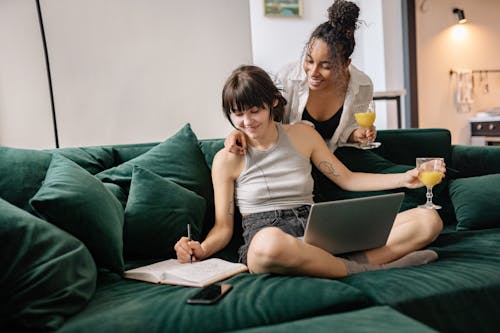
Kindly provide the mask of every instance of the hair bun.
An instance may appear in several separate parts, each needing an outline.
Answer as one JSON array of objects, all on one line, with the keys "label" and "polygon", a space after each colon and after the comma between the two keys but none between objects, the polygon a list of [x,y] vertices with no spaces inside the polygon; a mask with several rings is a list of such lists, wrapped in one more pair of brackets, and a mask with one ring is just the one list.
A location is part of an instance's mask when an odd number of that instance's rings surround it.
[{"label": "hair bun", "polygon": [[347,38],[349,39],[354,37],[354,31],[356,30],[360,9],[356,4],[350,1],[340,0],[336,0],[328,9],[329,22],[335,31],[337,36]]}]

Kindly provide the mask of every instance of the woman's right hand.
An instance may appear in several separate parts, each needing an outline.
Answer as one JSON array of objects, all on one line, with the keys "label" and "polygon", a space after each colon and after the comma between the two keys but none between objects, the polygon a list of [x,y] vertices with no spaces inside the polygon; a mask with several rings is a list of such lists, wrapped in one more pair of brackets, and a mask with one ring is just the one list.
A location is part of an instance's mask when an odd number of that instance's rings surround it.
[{"label": "woman's right hand", "polygon": [[247,148],[245,135],[241,132],[237,130],[233,130],[224,141],[224,146],[229,152],[242,155],[246,154],[246,150]]},{"label": "woman's right hand", "polygon": [[373,142],[375,140],[376,136],[376,130],[375,126],[372,126],[368,128],[364,128],[360,127],[353,131],[348,141],[348,142],[357,143]]},{"label": "woman's right hand", "polygon": [[206,251],[201,244],[197,241],[190,240],[186,237],[183,237],[175,244],[174,249],[176,252],[177,260],[181,263],[187,263],[191,262],[199,261],[205,258]]}]

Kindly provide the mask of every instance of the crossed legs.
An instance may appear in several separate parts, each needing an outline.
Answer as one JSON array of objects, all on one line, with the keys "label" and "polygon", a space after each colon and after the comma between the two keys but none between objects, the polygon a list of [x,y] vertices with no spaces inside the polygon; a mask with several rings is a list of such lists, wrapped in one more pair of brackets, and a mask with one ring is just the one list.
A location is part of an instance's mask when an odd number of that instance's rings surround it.
[{"label": "crossed legs", "polygon": [[[327,278],[339,278],[349,274],[345,259],[336,257],[321,249],[306,243],[274,227],[269,227],[261,230],[254,236],[250,243],[247,256],[249,270],[254,273],[273,273],[287,275],[303,275]],[[435,240],[442,228],[442,221],[436,211],[419,208],[415,208],[398,214],[386,245],[382,247],[361,253],[361,256],[365,258],[365,263],[379,265],[395,261],[425,246]]]}]

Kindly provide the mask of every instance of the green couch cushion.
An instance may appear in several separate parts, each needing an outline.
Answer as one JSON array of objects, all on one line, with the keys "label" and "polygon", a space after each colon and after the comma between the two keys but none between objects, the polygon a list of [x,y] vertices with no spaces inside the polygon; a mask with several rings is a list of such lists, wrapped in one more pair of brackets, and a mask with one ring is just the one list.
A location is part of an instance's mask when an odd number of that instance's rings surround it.
[{"label": "green couch cushion", "polygon": [[493,174],[481,176],[457,179],[452,181],[450,185],[450,194],[457,218],[457,230],[465,230],[500,227],[500,174]]},{"label": "green couch cushion", "polygon": [[114,155],[112,147],[85,147],[81,148],[64,148],[51,151],[56,154],[60,154],[69,159],[73,161],[86,170],[93,174],[97,173],[112,167],[116,164]]},{"label": "green couch cushion", "polygon": [[133,166],[136,165],[148,170],[162,177],[168,178],[178,184],[195,192],[205,198],[206,200],[210,200],[212,191],[210,173],[202,153],[198,144],[198,141],[189,124],[187,124],[182,128],[176,134],[149,150],[140,155],[117,166],[99,173],[96,176],[104,182],[114,183],[122,187],[128,192],[132,178]]},{"label": "green couch cushion", "polygon": [[442,234],[430,247],[438,253],[439,259],[432,263],[421,266],[370,272],[353,275],[340,280],[360,290],[379,304],[388,305],[410,317],[414,318],[439,331],[446,332],[489,332],[500,326],[500,317],[497,312],[500,307],[500,281],[499,276],[500,268],[500,228],[469,231],[464,231]]},{"label": "green couch cushion", "polygon": [[42,151],[34,150],[0,147],[0,197],[13,204],[25,210],[33,212],[29,204],[29,200],[36,192],[39,189],[44,178],[52,157],[51,153]]},{"label": "green couch cushion", "polygon": [[169,180],[140,167],[134,166],[129,195],[125,210],[124,241],[124,251],[125,255],[154,258],[171,257],[175,254],[173,247],[182,236],[186,236],[187,224],[191,224],[192,238],[199,241],[206,207],[205,199],[194,192],[184,188]]},{"label": "green couch cushion", "polygon": [[318,333],[344,332],[346,333],[371,332],[398,333],[403,332],[408,333],[412,332],[416,333],[437,332],[429,327],[413,319],[402,314],[387,306],[375,306],[369,308],[342,313],[310,318],[279,324],[252,328],[234,331],[233,332],[247,333],[268,332],[279,333],[300,332],[307,333],[311,332]]},{"label": "green couch cushion", "polygon": [[125,144],[115,145],[111,146],[113,153],[115,157],[115,166],[123,163],[139,156],[145,153],[153,148],[159,144],[159,142],[155,142],[151,143],[145,143]]},{"label": "green couch cushion", "polygon": [[212,164],[216,153],[224,147],[224,139],[205,139],[199,141],[200,148],[204,155],[206,162],[210,169],[211,169]]},{"label": "green couch cushion", "polygon": [[95,264],[86,247],[78,240],[69,234],[54,226],[0,199],[0,243],[2,247],[0,254],[0,300],[0,327],[7,332],[7,326],[18,329],[28,329],[33,331],[42,332],[55,330],[63,324],[65,317],[73,315],[84,307],[94,294],[97,274]]},{"label": "green couch cushion", "polygon": [[124,209],[125,209],[126,204],[128,196],[128,194],[123,188],[116,184],[112,183],[103,183],[103,184],[118,200],[121,204]]},{"label": "green couch cushion", "polygon": [[458,171],[457,177],[470,177],[483,175],[500,173],[500,147],[496,146],[474,146],[452,145],[452,163],[450,166]]},{"label": "green couch cushion", "polygon": [[337,313],[365,307],[372,304],[358,290],[335,280],[243,273],[224,281],[233,285],[233,289],[224,298],[214,305],[208,306],[187,304],[186,300],[197,292],[197,288],[163,285],[101,276],[95,296],[87,308],[69,320],[58,333],[73,332],[119,332],[123,333],[142,332],[221,332],[250,327],[274,324],[329,313]]},{"label": "green couch cushion", "polygon": [[94,258],[98,267],[109,269],[118,273],[123,273],[123,257],[122,253],[123,247],[123,208],[119,201],[108,191],[100,181],[75,163],[60,155],[54,155],[41,188],[29,202],[36,212],[46,220],[67,231],[79,239],[88,247]]},{"label": "green couch cushion", "polygon": [[419,128],[417,129],[407,129],[381,130],[377,132],[377,141],[381,141],[382,145],[373,151],[381,156],[398,164],[415,165],[415,157],[423,157],[432,156],[445,158],[446,163],[450,165],[451,153],[451,134],[449,130],[440,128]]}]

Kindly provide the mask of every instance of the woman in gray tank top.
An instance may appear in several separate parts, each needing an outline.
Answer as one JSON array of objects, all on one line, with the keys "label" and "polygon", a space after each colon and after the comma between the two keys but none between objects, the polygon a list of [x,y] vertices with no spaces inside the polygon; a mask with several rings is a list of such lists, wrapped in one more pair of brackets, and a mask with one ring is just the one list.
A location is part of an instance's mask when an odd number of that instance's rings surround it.
[{"label": "woman in gray tank top", "polygon": [[398,214],[386,245],[378,248],[356,253],[347,257],[337,257],[322,249],[301,241],[312,198],[311,162],[328,178],[342,188],[351,191],[374,191],[404,187],[415,188],[422,186],[416,169],[396,174],[375,174],[351,172],[332,154],[322,138],[312,127],[302,124],[284,125],[280,124],[286,102],[267,73],[256,66],[241,66],[233,72],[226,82],[222,94],[224,114],[233,126],[245,134],[249,149],[247,155],[238,155],[223,149],[216,154],[212,167],[215,209],[215,224],[202,243],[183,237],[174,246],[179,262],[199,261],[207,258],[224,248],[231,240],[234,228],[234,206],[242,212],[245,243],[239,251],[240,261],[244,262],[252,273],[271,273],[336,278],[363,271],[424,264],[437,259],[437,254],[430,250],[418,250],[433,241],[442,230],[442,221],[436,211],[418,208],[408,210]]}]

